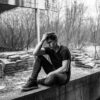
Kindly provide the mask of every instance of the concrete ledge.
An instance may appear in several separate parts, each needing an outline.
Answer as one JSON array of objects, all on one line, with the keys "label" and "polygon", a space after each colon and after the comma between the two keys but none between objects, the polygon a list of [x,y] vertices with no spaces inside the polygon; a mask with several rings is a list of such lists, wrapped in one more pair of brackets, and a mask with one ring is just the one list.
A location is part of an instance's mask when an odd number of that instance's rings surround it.
[{"label": "concrete ledge", "polygon": [[95,71],[95,72],[88,73],[87,75],[79,76],[77,79],[71,78],[70,82],[68,84],[58,87],[52,87],[38,86],[41,88],[27,92],[23,92],[17,91],[17,93],[13,94],[8,95],[10,96],[6,96],[2,98],[0,98],[0,100],[97,100],[95,99],[99,98],[100,94],[100,73],[99,71]]}]

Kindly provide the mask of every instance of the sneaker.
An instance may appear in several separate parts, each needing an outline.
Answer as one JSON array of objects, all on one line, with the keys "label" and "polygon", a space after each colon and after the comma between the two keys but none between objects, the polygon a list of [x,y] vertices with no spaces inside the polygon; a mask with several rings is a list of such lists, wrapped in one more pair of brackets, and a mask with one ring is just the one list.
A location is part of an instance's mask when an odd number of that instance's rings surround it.
[{"label": "sneaker", "polygon": [[26,84],[22,87],[22,91],[27,91],[35,89],[39,88],[38,87],[37,82],[30,78]]}]

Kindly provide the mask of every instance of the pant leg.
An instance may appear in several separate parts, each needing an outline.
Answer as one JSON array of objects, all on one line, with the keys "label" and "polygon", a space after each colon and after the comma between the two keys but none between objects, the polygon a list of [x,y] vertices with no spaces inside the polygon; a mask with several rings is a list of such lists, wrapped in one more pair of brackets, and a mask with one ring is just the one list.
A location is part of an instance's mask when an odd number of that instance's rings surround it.
[{"label": "pant leg", "polygon": [[62,85],[68,82],[67,80],[68,78],[66,72],[62,73],[60,73],[54,74],[47,78],[43,79],[39,81],[37,81],[41,84],[49,86],[56,85]]},{"label": "pant leg", "polygon": [[46,73],[47,74],[55,69],[54,67],[45,57],[41,56],[37,56],[35,60],[34,66],[33,67],[33,71],[31,77],[32,79],[37,80],[38,75],[41,69],[42,66],[43,68]]}]

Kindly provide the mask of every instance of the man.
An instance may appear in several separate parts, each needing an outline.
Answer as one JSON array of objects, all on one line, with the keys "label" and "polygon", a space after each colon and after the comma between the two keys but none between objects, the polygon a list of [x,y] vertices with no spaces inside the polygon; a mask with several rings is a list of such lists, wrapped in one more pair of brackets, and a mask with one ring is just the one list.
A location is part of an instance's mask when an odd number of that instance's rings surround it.
[{"label": "man", "polygon": [[[34,50],[33,54],[35,57],[35,62],[33,67],[33,71],[31,76],[28,81],[25,85],[24,87],[23,85],[22,91],[27,91],[29,90],[38,88],[38,83],[43,84],[49,86],[56,85],[60,85],[64,84],[68,82],[70,78],[70,67],[71,59],[71,55],[67,47],[63,46],[58,44],[58,40],[56,34],[52,32],[50,33],[45,33],[42,38],[40,42],[37,45]],[[44,79],[40,80],[37,81],[37,78],[39,73],[41,69],[42,66],[47,75]],[[47,60],[43,55],[44,55],[47,54],[49,56],[51,61]],[[46,47],[42,48],[43,45],[45,41],[49,45]]]}]

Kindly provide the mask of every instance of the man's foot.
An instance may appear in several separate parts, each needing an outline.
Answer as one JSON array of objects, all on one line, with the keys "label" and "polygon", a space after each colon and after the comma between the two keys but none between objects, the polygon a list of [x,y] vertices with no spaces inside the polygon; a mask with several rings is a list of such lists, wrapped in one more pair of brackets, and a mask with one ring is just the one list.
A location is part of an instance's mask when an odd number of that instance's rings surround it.
[{"label": "man's foot", "polygon": [[38,87],[37,82],[30,78],[26,84],[22,87],[22,92],[31,90],[39,88]]}]

